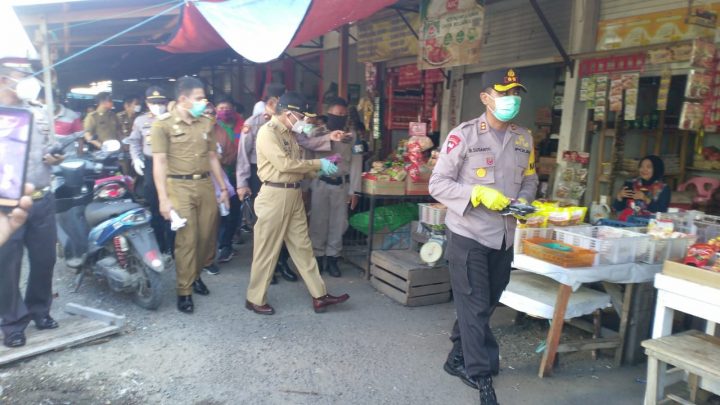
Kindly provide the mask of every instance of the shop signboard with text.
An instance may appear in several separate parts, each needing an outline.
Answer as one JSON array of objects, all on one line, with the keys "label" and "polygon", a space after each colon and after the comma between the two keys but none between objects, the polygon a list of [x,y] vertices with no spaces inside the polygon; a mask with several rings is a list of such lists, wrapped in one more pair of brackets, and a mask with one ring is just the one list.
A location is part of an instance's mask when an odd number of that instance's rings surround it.
[{"label": "shop signboard with text", "polygon": [[[358,30],[357,59],[361,62],[381,62],[406,57],[416,56],[418,52],[417,48],[418,42],[410,29],[405,23],[398,13],[393,10],[387,10],[370,19],[362,21],[357,24]],[[403,14],[415,31],[419,26],[419,15],[410,13]]]},{"label": "shop signboard with text", "polygon": [[484,7],[478,5],[475,0],[421,0],[421,16],[422,26],[420,32],[420,51],[418,62],[420,69],[446,68],[471,64],[479,62],[482,37],[484,14]]}]

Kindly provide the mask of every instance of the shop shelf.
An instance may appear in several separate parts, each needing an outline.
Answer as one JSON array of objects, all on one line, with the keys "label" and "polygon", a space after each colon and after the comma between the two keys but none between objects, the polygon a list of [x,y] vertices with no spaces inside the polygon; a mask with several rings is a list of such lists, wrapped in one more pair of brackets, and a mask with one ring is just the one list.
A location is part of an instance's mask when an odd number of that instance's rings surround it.
[{"label": "shop shelf", "polygon": [[570,245],[592,250],[598,253],[595,264],[599,265],[628,263],[635,262],[641,259],[646,252],[649,239],[649,236],[619,228],[615,228],[606,226],[595,226],[593,227],[559,228],[555,229],[555,237],[557,240]]},{"label": "shop shelf", "polygon": [[[579,267],[590,267],[594,264],[597,253],[591,250],[565,244],[552,239],[540,238],[531,238],[522,241],[522,249],[524,254],[553,264],[568,268]],[[548,247],[544,245],[549,243],[558,244],[570,248],[570,251],[564,251]]]}]

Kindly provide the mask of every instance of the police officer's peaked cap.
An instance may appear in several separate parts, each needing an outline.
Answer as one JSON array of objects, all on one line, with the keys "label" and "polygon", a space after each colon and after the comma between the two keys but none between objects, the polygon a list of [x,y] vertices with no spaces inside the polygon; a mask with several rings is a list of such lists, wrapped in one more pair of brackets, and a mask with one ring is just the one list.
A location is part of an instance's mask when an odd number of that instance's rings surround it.
[{"label": "police officer's peaked cap", "polygon": [[498,92],[505,92],[514,88],[518,87],[527,92],[527,88],[521,83],[517,70],[511,68],[509,69],[501,69],[483,73],[482,78],[482,88],[484,89],[491,88]]},{"label": "police officer's peaked cap", "polygon": [[309,111],[309,105],[306,101],[302,95],[296,92],[288,92],[283,95],[279,99],[277,107],[279,111],[286,110],[293,111],[305,115],[309,117],[313,117],[316,115]]},{"label": "police officer's peaked cap", "polygon": [[145,95],[146,100],[150,103],[166,102],[168,101],[167,92],[162,88],[158,86],[151,86],[146,90]]}]

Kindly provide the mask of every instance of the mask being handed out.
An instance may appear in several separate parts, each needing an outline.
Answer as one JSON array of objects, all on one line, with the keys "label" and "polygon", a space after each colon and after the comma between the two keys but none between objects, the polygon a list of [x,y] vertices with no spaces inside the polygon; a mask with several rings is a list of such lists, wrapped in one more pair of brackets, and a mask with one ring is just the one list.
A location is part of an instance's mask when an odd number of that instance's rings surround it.
[{"label": "mask being handed out", "polygon": [[331,114],[327,114],[327,128],[331,131],[339,130],[343,130],[346,126],[348,120],[348,116],[343,116]]},{"label": "mask being handed out", "polygon": [[167,110],[167,106],[160,104],[152,104],[148,106],[150,111],[153,115],[158,116],[164,114]]},{"label": "mask being handed out", "polygon": [[15,88],[18,98],[25,101],[33,101],[37,99],[42,88],[42,84],[36,77],[31,76],[21,79],[11,79],[17,83]]},{"label": "mask being handed out", "polygon": [[203,100],[199,101],[193,101],[192,104],[191,108],[189,109],[189,113],[194,117],[196,118],[201,116],[204,112],[207,106],[207,101]]},{"label": "mask being handed out", "polygon": [[510,96],[494,97],[495,103],[495,109],[489,109],[497,119],[503,122],[509,121],[516,117],[519,112],[520,107],[521,103],[521,97],[519,96],[512,95]]}]

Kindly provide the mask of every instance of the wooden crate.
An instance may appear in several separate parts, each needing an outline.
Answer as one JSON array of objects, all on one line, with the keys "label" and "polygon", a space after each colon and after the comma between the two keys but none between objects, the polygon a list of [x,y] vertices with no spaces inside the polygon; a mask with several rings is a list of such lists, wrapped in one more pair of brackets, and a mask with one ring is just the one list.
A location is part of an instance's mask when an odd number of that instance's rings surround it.
[{"label": "wooden crate", "polygon": [[408,250],[392,250],[390,251],[373,251],[372,255],[371,278],[371,283],[377,290],[403,305],[410,306],[420,306],[449,302],[451,289],[448,268],[444,265],[431,267],[420,260],[418,253]]},{"label": "wooden crate", "polygon": [[674,277],[682,279],[702,285],[720,289],[720,272],[695,267],[672,261],[665,261],[663,268],[662,273]]}]

